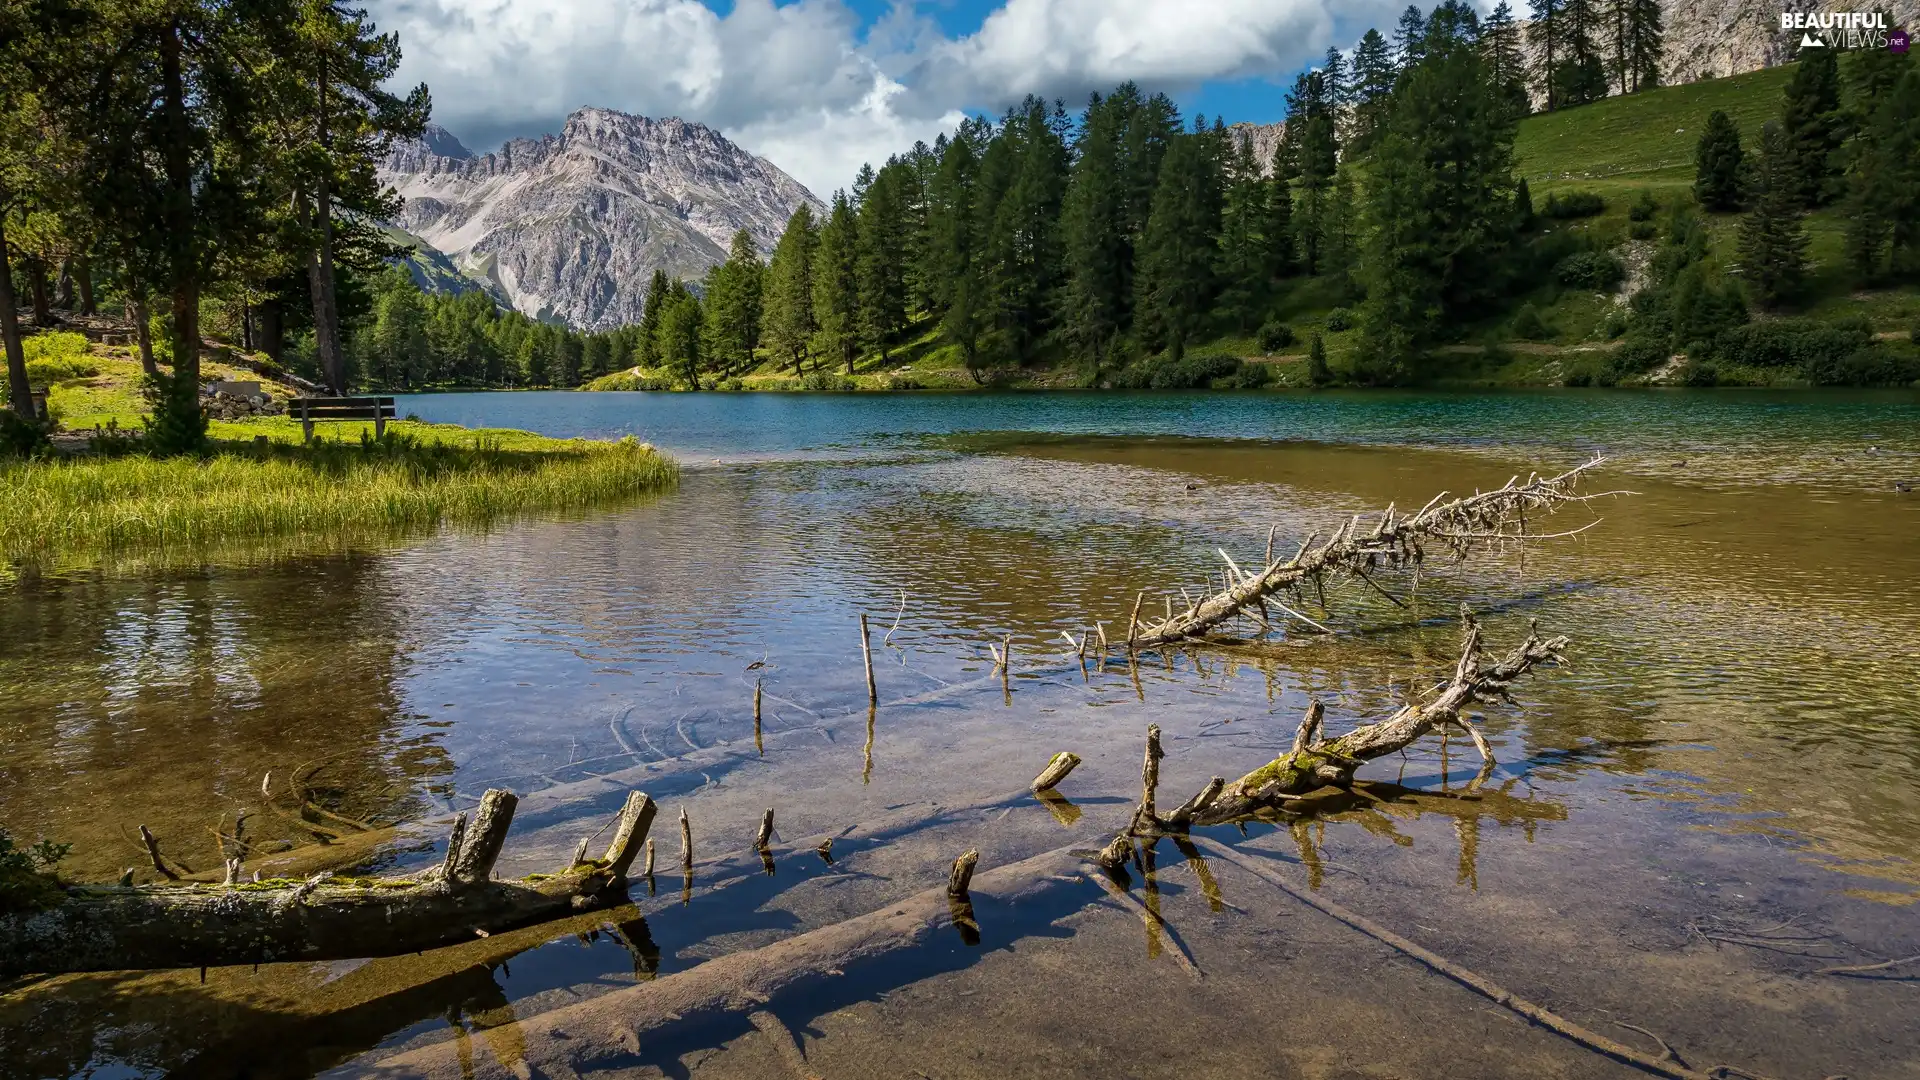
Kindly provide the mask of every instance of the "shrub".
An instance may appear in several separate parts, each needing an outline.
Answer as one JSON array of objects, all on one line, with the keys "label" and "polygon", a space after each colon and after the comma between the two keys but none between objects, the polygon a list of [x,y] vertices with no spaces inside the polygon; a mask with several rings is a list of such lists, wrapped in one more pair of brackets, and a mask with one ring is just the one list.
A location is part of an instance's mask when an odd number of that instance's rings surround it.
[{"label": "shrub", "polygon": [[925,389],[925,385],[911,373],[893,373],[888,376],[886,382],[886,389],[893,391],[905,391]]},{"label": "shrub", "polygon": [[35,359],[27,362],[26,367],[29,384],[44,388],[69,380],[87,378],[99,374],[98,366],[84,361],[61,359]]},{"label": "shrub", "polygon": [[858,389],[858,385],[852,378],[834,373],[815,371],[807,374],[799,380],[798,389],[811,392],[850,392]]},{"label": "shrub", "polygon": [[1609,363],[1617,374],[1646,374],[1657,370],[1668,361],[1670,354],[1664,341],[1641,335],[1634,335],[1623,342],[1609,357]]},{"label": "shrub", "polygon": [[1323,339],[1321,335],[1315,334],[1311,342],[1308,359],[1308,380],[1315,385],[1324,385],[1332,380]]},{"label": "shrub", "polygon": [[1605,210],[1605,201],[1598,193],[1587,191],[1574,191],[1563,193],[1550,193],[1540,211],[1545,217],[1565,220],[1596,216]]},{"label": "shrub", "polygon": [[1294,344],[1297,339],[1295,333],[1289,325],[1276,319],[1270,319],[1261,325],[1257,333],[1256,342],[1263,353],[1271,354]]},{"label": "shrub", "polygon": [[52,868],[70,851],[70,845],[43,840],[29,849],[20,849],[5,829],[0,829],[0,911],[35,910],[58,903],[62,895]]},{"label": "shrub", "polygon": [[1121,389],[1185,389],[1210,387],[1218,379],[1228,379],[1241,375],[1241,368],[1259,365],[1245,365],[1236,358],[1228,356],[1189,356],[1176,361],[1161,355],[1131,364],[1114,374],[1111,380],[1113,387]]},{"label": "shrub", "polygon": [[1613,311],[1606,316],[1601,325],[1602,330],[1608,340],[1616,340],[1623,336],[1629,328],[1629,323],[1625,315],[1619,311]]},{"label": "shrub", "polygon": [[39,422],[22,418],[10,409],[0,409],[0,457],[30,457],[49,446],[47,426]]},{"label": "shrub", "polygon": [[1530,303],[1522,305],[1513,318],[1510,329],[1513,336],[1525,340],[1541,340],[1552,336],[1552,332],[1536,309]]},{"label": "shrub", "polygon": [[1710,387],[1718,384],[1718,371],[1712,362],[1703,360],[1689,359],[1676,370],[1672,381],[1677,385],[1692,387]]},{"label": "shrub", "polygon": [[21,340],[25,360],[30,363],[37,360],[82,361],[90,354],[87,340],[82,334],[70,332],[49,332],[26,336]]},{"label": "shrub", "polygon": [[1563,379],[1564,385],[1571,387],[1586,387],[1590,386],[1609,387],[1617,385],[1619,377],[1608,358],[1584,357],[1569,364]]},{"label": "shrub", "polygon": [[1920,324],[1917,324],[1909,330],[1908,339],[1911,344],[1920,345]]},{"label": "shrub", "polygon": [[1650,191],[1643,189],[1638,197],[1629,207],[1628,214],[1630,221],[1637,223],[1650,223],[1658,210],[1658,204]]},{"label": "shrub", "polygon": [[1653,222],[1637,221],[1629,224],[1628,234],[1631,239],[1643,241],[1654,239],[1658,234],[1658,228]]},{"label": "shrub", "polygon": [[1554,268],[1555,279],[1569,286],[1601,290],[1610,290],[1625,278],[1625,269],[1621,261],[1606,252],[1580,252],[1562,259]]},{"label": "shrub", "polygon": [[1920,360],[1911,353],[1871,343],[1839,357],[1819,357],[1801,369],[1810,380],[1819,385],[1885,386],[1902,386],[1920,379]]},{"label": "shrub", "polygon": [[1348,309],[1343,307],[1330,310],[1325,319],[1325,327],[1328,332],[1339,333],[1350,329],[1355,325],[1353,313]]},{"label": "shrub", "polygon": [[1815,371],[1835,372],[1843,359],[1871,344],[1873,340],[1872,324],[1863,317],[1828,322],[1812,319],[1794,318],[1769,320],[1726,329],[1718,338],[1715,351],[1721,358],[1741,364],[1798,369],[1817,382],[1823,381]]}]

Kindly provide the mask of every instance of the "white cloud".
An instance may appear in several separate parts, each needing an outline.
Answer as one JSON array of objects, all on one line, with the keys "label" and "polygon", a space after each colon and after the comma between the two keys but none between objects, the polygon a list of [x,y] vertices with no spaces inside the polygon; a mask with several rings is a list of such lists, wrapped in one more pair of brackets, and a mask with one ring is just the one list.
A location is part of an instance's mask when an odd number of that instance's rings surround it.
[{"label": "white cloud", "polygon": [[[713,126],[780,165],[823,197],[849,181],[859,166],[950,129],[966,109],[999,109],[1029,92],[1075,100],[1129,78],[1152,88],[1178,89],[1208,80],[1263,75],[1278,79],[1324,50],[1336,31],[1332,0],[1009,0],[972,34],[949,39],[905,0],[862,37],[858,18],[839,0],[737,0],[723,17],[696,0],[372,0],[372,13],[383,30],[399,32],[404,53],[401,80],[427,82],[435,95],[435,120],[480,150],[509,137],[557,130],[565,114],[589,104],[655,116],[676,115]],[[1390,22],[1394,7],[1384,0],[1342,1],[1341,24],[1365,14]]]}]

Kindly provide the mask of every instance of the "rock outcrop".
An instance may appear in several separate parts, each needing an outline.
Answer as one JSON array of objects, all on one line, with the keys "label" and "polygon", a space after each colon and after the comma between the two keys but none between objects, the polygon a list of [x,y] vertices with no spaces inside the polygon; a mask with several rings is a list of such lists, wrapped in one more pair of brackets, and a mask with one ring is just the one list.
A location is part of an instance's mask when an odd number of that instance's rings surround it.
[{"label": "rock outcrop", "polygon": [[770,252],[791,213],[802,204],[825,209],[811,192],[766,160],[749,154],[709,127],[673,118],[657,120],[590,107],[571,114],[558,136],[511,140],[497,152],[476,157],[443,129],[431,128],[423,139],[396,146],[379,174],[407,200],[395,225],[444,253],[468,276],[491,284],[517,311],[591,330],[639,322],[648,281],[656,268],[693,280],[724,258],[733,233],[745,228],[763,252]]}]

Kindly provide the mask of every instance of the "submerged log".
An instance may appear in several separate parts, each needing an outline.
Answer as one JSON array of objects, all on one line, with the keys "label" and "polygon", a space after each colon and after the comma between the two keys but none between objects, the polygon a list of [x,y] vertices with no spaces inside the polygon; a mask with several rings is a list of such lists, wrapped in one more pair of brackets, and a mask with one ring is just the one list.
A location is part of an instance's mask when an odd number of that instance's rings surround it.
[{"label": "submerged log", "polygon": [[435,948],[585,910],[626,901],[625,876],[645,839],[657,807],[644,793],[630,793],[604,858],[578,863],[552,875],[533,875],[521,881],[493,881],[492,871],[512,819],[515,800],[510,792],[489,790],[470,827],[463,816],[456,821],[445,863],[415,879],[345,878],[317,875],[305,881],[281,879],[228,885],[68,886],[54,904],[41,910],[0,914],[0,978],[19,974],[186,967],[378,957]]}]

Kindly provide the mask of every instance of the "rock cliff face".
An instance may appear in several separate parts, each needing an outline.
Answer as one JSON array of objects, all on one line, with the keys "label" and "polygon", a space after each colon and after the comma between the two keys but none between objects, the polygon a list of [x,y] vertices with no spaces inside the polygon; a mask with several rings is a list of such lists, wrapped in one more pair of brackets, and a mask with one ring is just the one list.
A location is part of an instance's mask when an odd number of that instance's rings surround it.
[{"label": "rock cliff face", "polygon": [[395,146],[379,175],[407,200],[395,224],[448,256],[470,277],[490,283],[522,313],[561,320],[580,329],[603,329],[640,321],[646,285],[656,267],[693,280],[724,259],[733,232],[744,227],[764,253],[770,252],[791,213],[803,203],[823,210],[819,199],[771,163],[747,153],[708,127],[672,118],[657,120],[589,107],[569,116],[560,135],[511,141],[494,153],[476,157],[443,129],[431,128],[422,140]]},{"label": "rock cliff face", "polygon": [[1263,174],[1270,174],[1274,154],[1284,131],[1284,120],[1266,124],[1256,124],[1245,122],[1229,125],[1228,132],[1237,143],[1251,143],[1255,158],[1259,163]]}]

